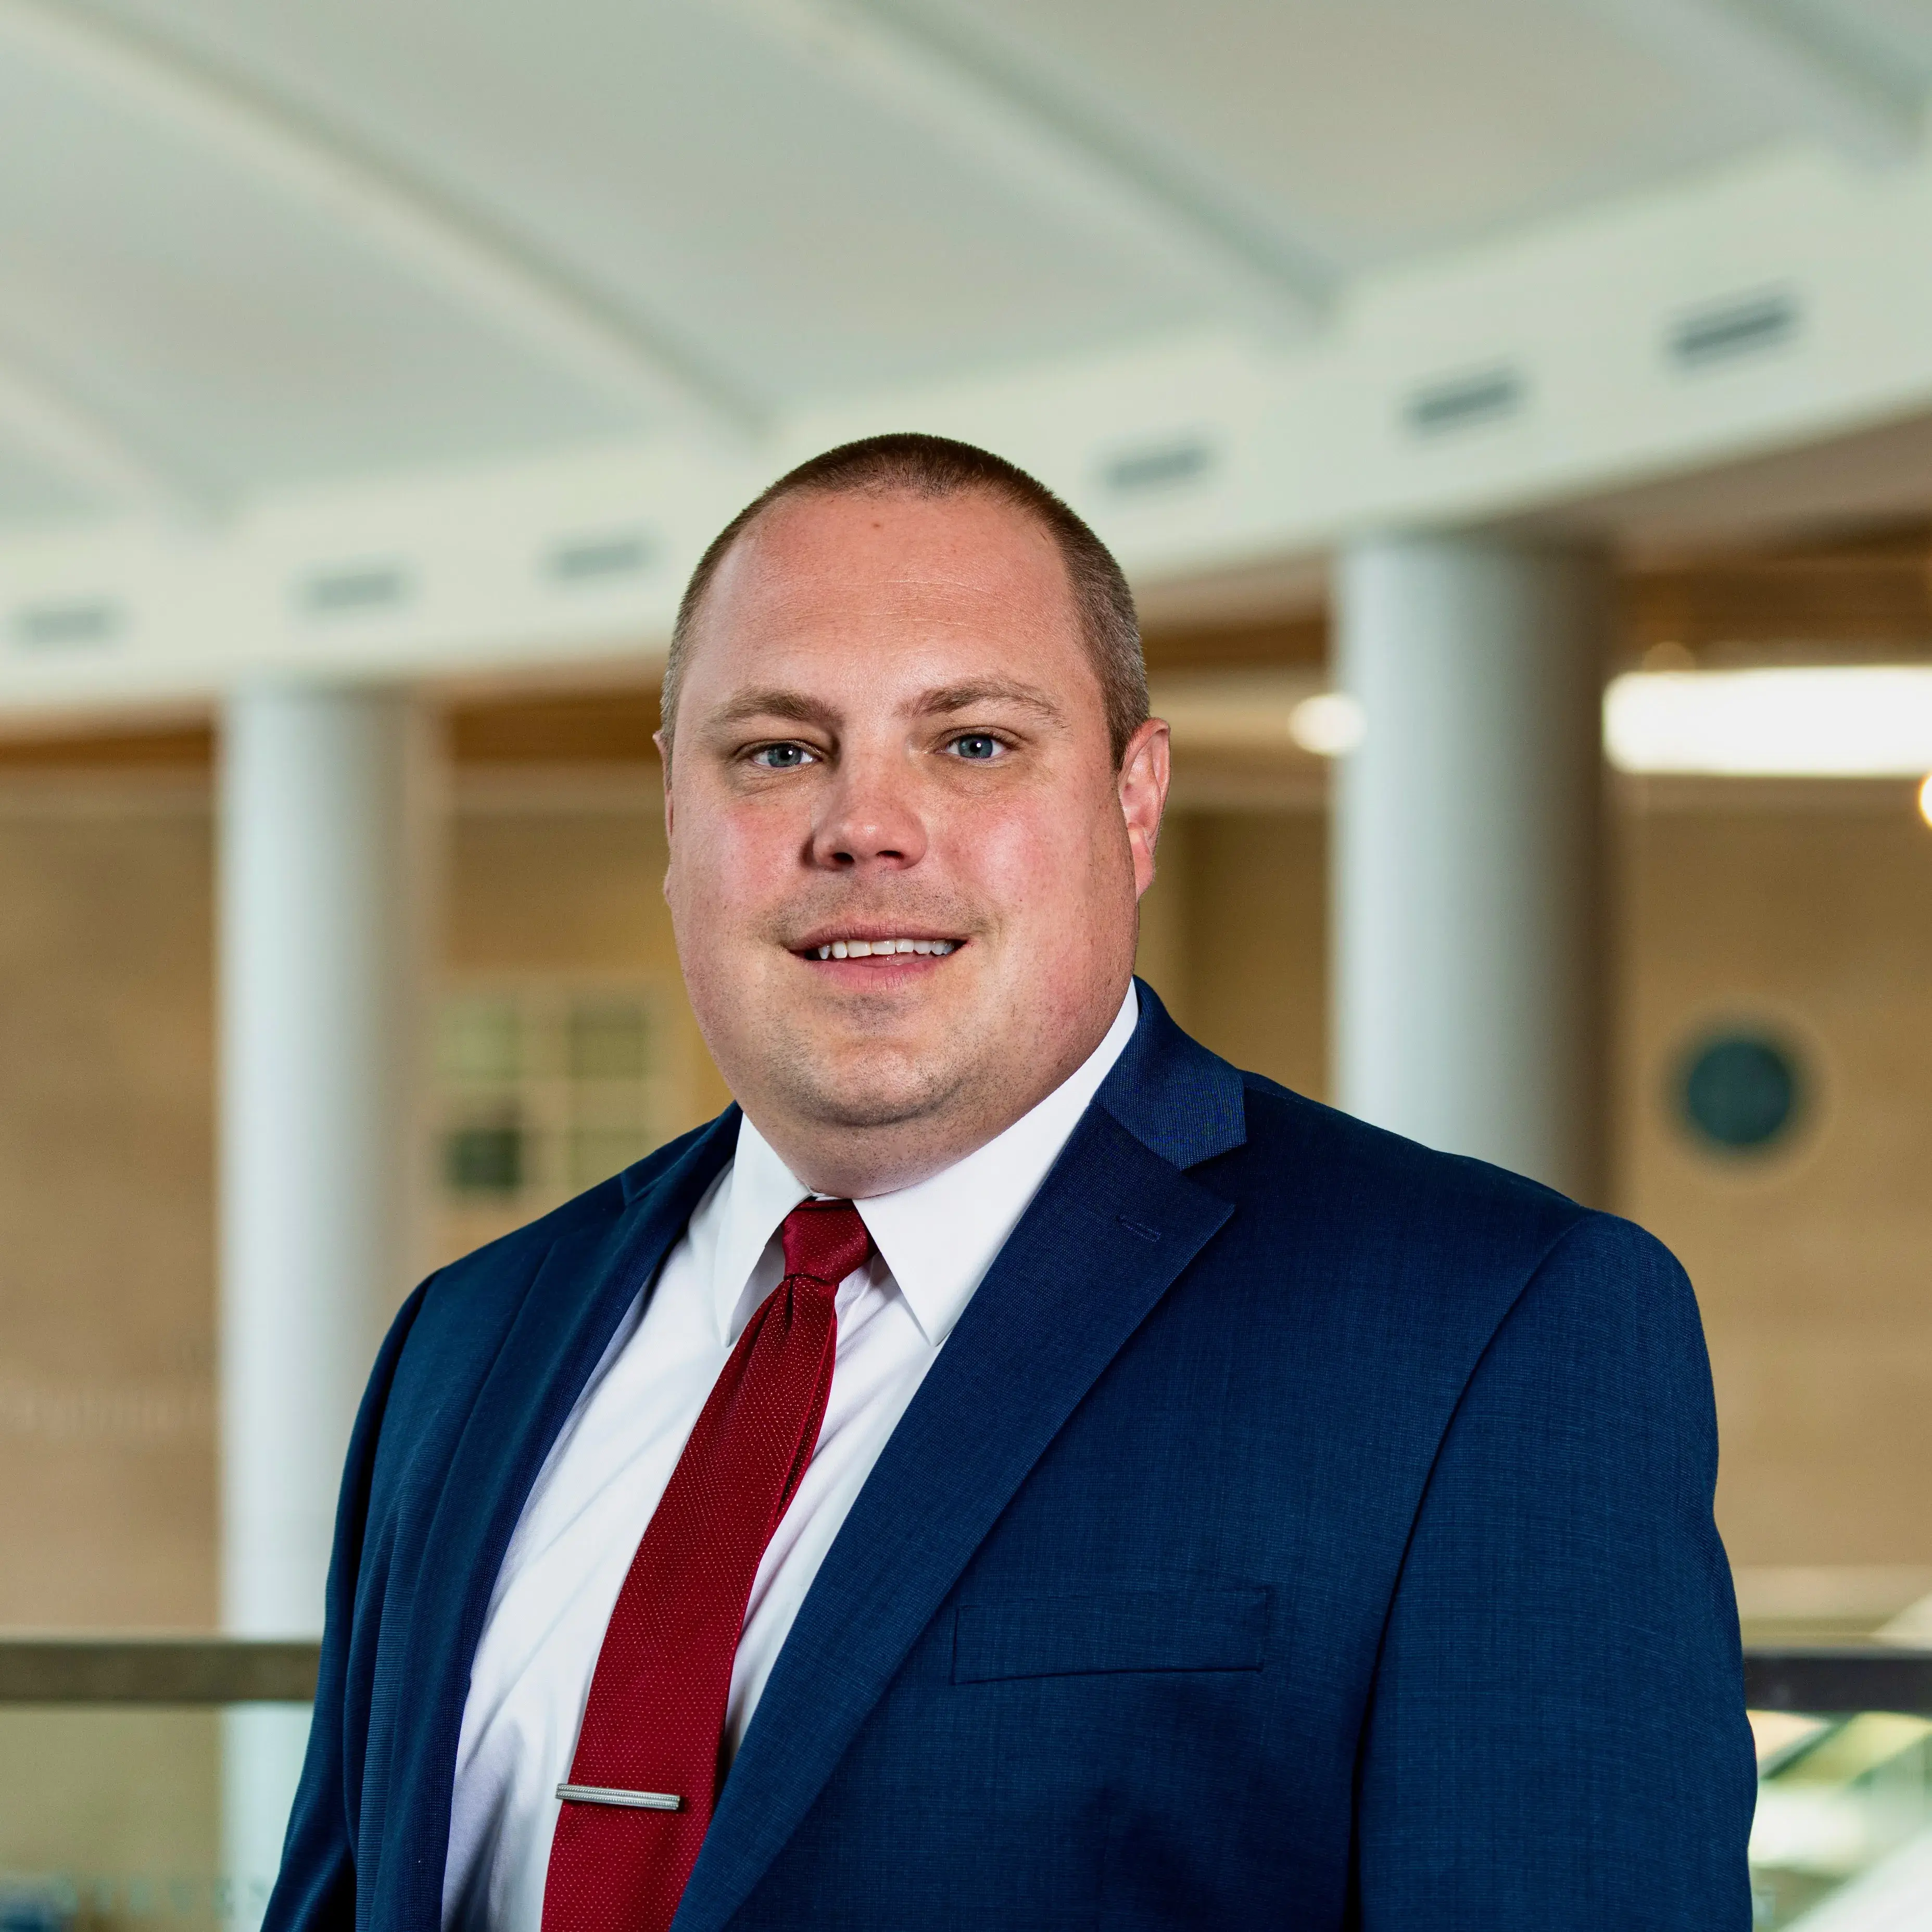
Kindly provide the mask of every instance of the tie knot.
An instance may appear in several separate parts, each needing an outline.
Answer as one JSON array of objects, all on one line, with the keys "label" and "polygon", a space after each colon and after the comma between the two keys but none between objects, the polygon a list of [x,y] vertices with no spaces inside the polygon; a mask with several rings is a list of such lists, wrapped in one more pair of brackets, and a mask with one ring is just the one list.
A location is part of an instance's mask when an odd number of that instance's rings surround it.
[{"label": "tie knot", "polygon": [[832,1288],[866,1262],[872,1250],[870,1236],[854,1205],[847,1200],[816,1200],[803,1202],[786,1217],[781,1231],[787,1276],[802,1275]]}]

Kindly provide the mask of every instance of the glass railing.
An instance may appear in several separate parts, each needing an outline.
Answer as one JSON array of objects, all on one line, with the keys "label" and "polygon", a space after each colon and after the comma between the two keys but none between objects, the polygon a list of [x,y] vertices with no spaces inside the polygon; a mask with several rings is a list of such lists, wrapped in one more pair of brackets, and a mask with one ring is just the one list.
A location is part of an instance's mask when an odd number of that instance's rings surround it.
[{"label": "glass railing", "polygon": [[[0,1640],[0,1932],[254,1932],[262,1920],[306,1729],[317,1666],[315,1645],[206,1640]],[[1865,1646],[1852,1648],[1755,1648],[1747,1652],[1747,1690],[1760,1755],[1760,1792],[1751,1852],[1757,1925],[1769,1932],[1925,1932],[1932,1927],[1932,1653]]]},{"label": "glass railing", "polygon": [[1876,1647],[1756,1649],[1747,1652],[1747,1690],[1758,1750],[1760,1790],[1750,1848],[1756,1924],[1767,1932],[1924,1932],[1932,1927],[1932,1652]]},{"label": "glass railing", "polygon": [[252,1932],[262,1922],[304,1739],[317,1670],[316,1645],[206,1639],[0,1640],[0,1932]]}]

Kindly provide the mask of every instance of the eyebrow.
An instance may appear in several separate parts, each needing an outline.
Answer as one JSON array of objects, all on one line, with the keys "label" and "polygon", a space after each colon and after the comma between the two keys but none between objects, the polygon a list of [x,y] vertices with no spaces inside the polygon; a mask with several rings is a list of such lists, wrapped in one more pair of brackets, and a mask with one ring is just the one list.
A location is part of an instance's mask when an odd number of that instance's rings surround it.
[{"label": "eyebrow", "polygon": [[1042,689],[1022,682],[998,678],[970,680],[922,693],[917,709],[925,714],[947,715],[988,703],[1013,704],[1029,710],[1048,722],[1058,722],[1062,716],[1060,707]]},{"label": "eyebrow", "polygon": [[[1042,689],[1018,681],[988,677],[935,688],[921,693],[914,709],[920,715],[947,716],[985,704],[1008,704],[1028,710],[1048,722],[1059,722],[1062,710]],[[801,692],[774,687],[750,690],[731,700],[706,722],[710,728],[728,728],[757,718],[782,718],[834,730],[840,720],[836,709]]]},{"label": "eyebrow", "polygon": [[761,718],[776,718],[833,729],[838,718],[834,709],[804,694],[777,687],[747,691],[730,701],[704,722],[709,728],[726,727]]}]

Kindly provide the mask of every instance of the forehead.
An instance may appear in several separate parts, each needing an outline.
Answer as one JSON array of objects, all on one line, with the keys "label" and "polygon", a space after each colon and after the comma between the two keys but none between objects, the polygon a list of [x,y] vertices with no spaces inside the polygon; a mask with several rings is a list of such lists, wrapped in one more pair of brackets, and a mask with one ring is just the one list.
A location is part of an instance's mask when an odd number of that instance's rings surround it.
[{"label": "forehead", "polygon": [[985,492],[937,499],[895,494],[804,495],[776,503],[747,530],[727,554],[710,586],[691,639],[686,686],[713,689],[812,662],[820,672],[882,670],[889,661],[946,660],[949,674],[974,668],[1010,669],[1023,660],[1033,678],[1084,680],[1097,692],[1066,568],[1053,536],[1034,516]]}]

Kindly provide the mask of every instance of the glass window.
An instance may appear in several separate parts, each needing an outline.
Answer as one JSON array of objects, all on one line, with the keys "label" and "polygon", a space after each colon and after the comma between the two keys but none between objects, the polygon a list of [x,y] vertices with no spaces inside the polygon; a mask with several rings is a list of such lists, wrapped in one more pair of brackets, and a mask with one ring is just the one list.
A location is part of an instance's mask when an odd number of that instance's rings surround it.
[{"label": "glass window", "polygon": [[665,1138],[676,1106],[659,1046],[664,992],[652,982],[536,978],[452,988],[442,999],[438,1031],[437,1166],[446,1209],[445,1250],[458,1253],[548,1210],[640,1160]]},{"label": "glass window", "polygon": [[579,1081],[640,1081],[649,1073],[650,1017],[645,1004],[639,1000],[595,995],[573,999],[568,1013],[568,1064],[571,1077]]}]

